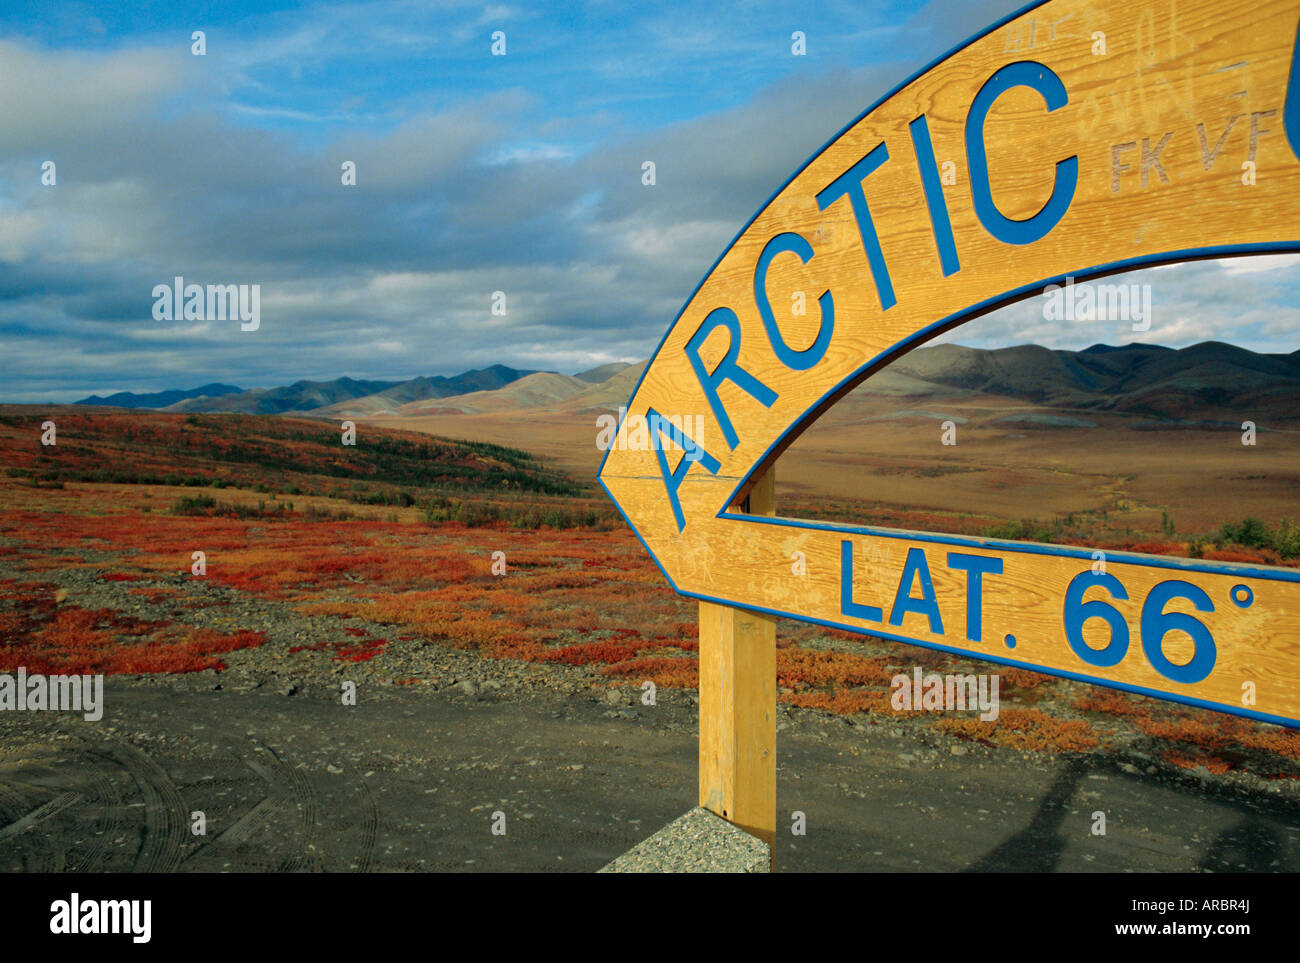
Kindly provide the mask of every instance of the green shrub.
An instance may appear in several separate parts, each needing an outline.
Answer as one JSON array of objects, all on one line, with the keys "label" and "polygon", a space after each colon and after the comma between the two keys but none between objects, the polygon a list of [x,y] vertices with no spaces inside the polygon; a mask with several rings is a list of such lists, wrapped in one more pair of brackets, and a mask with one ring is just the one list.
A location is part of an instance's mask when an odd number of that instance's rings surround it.
[{"label": "green shrub", "polygon": [[1265,523],[1255,517],[1248,517],[1240,523],[1235,525],[1227,523],[1222,526],[1217,541],[1220,545],[1230,543],[1252,548],[1271,548],[1273,544],[1273,534]]},{"label": "green shrub", "polygon": [[993,526],[986,531],[988,537],[1014,541],[1026,541],[1048,543],[1055,541],[1060,535],[1059,527],[1049,527],[1040,523],[1034,519],[1028,519],[1015,522],[1010,522]]},{"label": "green shrub", "polygon": [[1214,540],[1217,546],[1233,544],[1249,548],[1272,550],[1285,559],[1300,557],[1300,525],[1283,518],[1276,528],[1270,528],[1265,522],[1253,517],[1248,517],[1238,524],[1227,523],[1223,525]]},{"label": "green shrub", "polygon": [[210,496],[205,494],[191,496],[182,496],[175,502],[170,510],[171,514],[178,515],[204,515],[216,507],[217,501]]}]

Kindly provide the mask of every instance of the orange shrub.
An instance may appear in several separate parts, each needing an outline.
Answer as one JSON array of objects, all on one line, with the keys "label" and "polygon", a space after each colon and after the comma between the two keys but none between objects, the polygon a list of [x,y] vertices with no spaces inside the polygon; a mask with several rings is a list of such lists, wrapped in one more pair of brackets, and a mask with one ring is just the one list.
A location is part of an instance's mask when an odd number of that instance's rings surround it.
[{"label": "orange shrub", "polygon": [[1056,719],[1036,709],[1002,709],[996,721],[986,722],[974,717],[943,716],[934,723],[936,729],[962,738],[1025,750],[1058,752],[1082,752],[1097,748],[1102,742],[1087,722]]}]

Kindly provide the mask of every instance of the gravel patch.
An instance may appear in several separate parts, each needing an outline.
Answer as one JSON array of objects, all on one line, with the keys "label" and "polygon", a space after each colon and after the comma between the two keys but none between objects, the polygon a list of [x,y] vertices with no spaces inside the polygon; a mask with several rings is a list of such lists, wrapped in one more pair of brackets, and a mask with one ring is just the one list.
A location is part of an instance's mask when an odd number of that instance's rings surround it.
[{"label": "gravel patch", "polygon": [[770,872],[771,852],[767,844],[702,807],[696,807],[603,868],[598,872],[627,873],[753,873]]}]

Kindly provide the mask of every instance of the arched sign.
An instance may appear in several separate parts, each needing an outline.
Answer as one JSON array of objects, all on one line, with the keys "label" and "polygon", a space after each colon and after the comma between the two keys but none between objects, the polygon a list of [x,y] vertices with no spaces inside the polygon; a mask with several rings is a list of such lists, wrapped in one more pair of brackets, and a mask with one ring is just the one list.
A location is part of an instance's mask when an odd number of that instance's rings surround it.
[{"label": "arched sign", "polygon": [[[1300,727],[1300,572],[1295,570],[1109,552],[1102,572],[1085,549],[750,516],[739,509],[750,487],[801,431],[859,382],[938,333],[1054,284],[1161,263],[1300,249],[1300,67],[1295,56],[1300,13],[1298,0],[1048,0],[1001,21],[888,94],[813,156],[742,230],[698,287],[661,343],[628,404],[628,417],[644,418],[651,444],[610,450],[599,479],[677,591],[705,601],[809,621]],[[806,575],[791,574],[796,550],[806,557]]]}]

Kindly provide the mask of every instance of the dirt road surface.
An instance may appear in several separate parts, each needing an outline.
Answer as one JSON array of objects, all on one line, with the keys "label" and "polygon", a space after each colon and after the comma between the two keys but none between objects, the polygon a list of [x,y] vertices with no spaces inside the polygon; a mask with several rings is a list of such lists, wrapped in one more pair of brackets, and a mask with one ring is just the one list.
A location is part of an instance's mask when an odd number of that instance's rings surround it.
[{"label": "dirt road surface", "polygon": [[[54,712],[0,712],[0,871],[248,871],[259,872],[594,871],[691,807],[695,803],[696,721],[693,692],[661,691],[657,706],[642,706],[636,690],[574,693],[466,687],[438,689],[363,684],[352,707],[323,684],[287,695],[263,685],[221,690],[203,678],[109,677],[102,721]],[[1171,769],[1097,756],[1051,756],[938,740],[935,734],[782,706],[780,711],[777,869],[791,871],[1294,871],[1300,869],[1300,803],[1290,786],[1248,791]],[[804,813],[807,835],[791,834],[795,811]],[[1095,834],[1097,812],[1105,812],[1105,834]],[[200,811],[207,833],[192,833]]]}]

